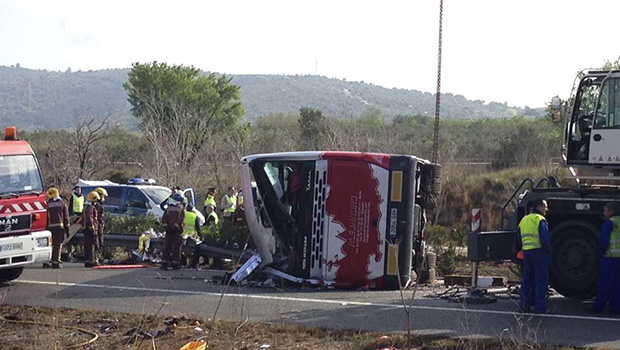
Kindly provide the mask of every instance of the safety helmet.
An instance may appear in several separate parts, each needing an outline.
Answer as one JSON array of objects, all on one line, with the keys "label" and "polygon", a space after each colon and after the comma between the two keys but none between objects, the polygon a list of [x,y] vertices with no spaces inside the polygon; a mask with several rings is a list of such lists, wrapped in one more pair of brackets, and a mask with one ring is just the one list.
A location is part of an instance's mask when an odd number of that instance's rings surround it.
[{"label": "safety helmet", "polygon": [[173,198],[174,201],[180,203],[182,203],[184,200],[183,196],[179,193],[174,193]]},{"label": "safety helmet", "polygon": [[100,197],[107,197],[108,195],[107,189],[100,187],[97,188],[93,191],[98,193]]},{"label": "safety helmet", "polygon": [[46,195],[47,199],[50,200],[54,198],[59,197],[59,190],[55,187],[51,187],[47,190]]},{"label": "safety helmet", "polygon": [[93,203],[100,200],[101,197],[100,196],[97,192],[93,191],[88,194],[87,199],[89,202]]}]

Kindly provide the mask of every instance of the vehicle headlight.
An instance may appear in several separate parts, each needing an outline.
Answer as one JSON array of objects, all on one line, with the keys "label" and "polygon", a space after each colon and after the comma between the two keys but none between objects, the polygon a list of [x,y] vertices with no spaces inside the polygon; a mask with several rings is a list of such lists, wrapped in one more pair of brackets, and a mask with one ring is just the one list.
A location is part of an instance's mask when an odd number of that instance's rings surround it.
[{"label": "vehicle headlight", "polygon": [[50,245],[50,241],[49,238],[45,237],[43,238],[37,238],[37,247],[41,248],[46,247],[47,247]]}]

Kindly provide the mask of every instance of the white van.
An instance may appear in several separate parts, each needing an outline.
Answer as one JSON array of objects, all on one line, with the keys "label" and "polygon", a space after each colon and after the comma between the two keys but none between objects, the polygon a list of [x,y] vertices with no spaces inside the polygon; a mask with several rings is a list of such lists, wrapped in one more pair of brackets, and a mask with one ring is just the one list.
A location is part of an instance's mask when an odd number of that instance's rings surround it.
[{"label": "white van", "polygon": [[[99,181],[84,180],[80,179],[76,185],[82,188],[82,193],[85,197],[97,187],[105,188],[108,193],[104,206],[106,212],[115,215],[130,215],[134,216],[145,215],[149,213],[160,219],[163,214],[160,204],[166,200],[172,192],[170,188],[163,186],[144,184],[119,184],[107,180]],[[183,191],[184,196],[187,198],[189,203],[194,207],[194,211],[198,216],[200,222],[204,222],[204,215],[196,208],[195,201],[195,195],[192,188],[188,188]]]}]

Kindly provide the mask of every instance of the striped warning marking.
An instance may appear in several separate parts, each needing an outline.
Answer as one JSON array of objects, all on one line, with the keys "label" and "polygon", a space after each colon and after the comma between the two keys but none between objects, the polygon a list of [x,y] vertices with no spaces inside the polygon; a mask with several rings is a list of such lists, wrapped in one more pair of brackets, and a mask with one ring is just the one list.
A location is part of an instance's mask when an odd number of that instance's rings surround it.
[{"label": "striped warning marking", "polygon": [[10,204],[4,205],[0,205],[0,214],[9,214],[26,212],[41,211],[46,210],[45,204],[44,202],[36,201],[37,202],[21,203]]},{"label": "striped warning marking", "polygon": [[481,230],[481,209],[477,208],[473,208],[472,211],[471,232],[480,232]]}]

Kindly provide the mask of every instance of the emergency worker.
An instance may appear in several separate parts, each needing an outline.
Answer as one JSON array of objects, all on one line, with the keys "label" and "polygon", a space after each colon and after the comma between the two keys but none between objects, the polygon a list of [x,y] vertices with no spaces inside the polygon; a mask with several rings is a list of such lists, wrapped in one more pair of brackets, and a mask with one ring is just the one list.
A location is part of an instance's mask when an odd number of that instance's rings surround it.
[{"label": "emergency worker", "polygon": [[223,213],[223,219],[228,222],[232,222],[233,216],[234,211],[235,213],[237,202],[237,191],[235,187],[228,187],[228,191],[226,195],[222,198],[221,203],[221,210]]},{"label": "emergency worker", "polygon": [[181,195],[183,200],[182,203],[186,209],[189,203],[189,202],[183,191],[180,186],[176,186],[174,190],[174,192],[179,194]]},{"label": "emergency worker", "polygon": [[207,206],[213,206],[213,208],[216,208],[216,201],[215,197],[216,193],[216,188],[212,187],[208,189],[207,195],[205,199],[203,207],[205,215],[206,217],[207,213]]},{"label": "emergency worker", "polygon": [[193,260],[187,265],[193,268],[196,268],[199,261],[200,256],[199,251],[199,243],[201,240],[200,235],[201,231],[202,221],[194,211],[194,207],[190,204],[188,204],[184,223],[184,227],[183,236],[186,237],[185,243],[189,248],[194,247],[193,253],[191,259]]},{"label": "emergency worker", "polygon": [[196,241],[200,240],[200,236],[199,236],[201,224],[200,220],[197,214],[192,210],[194,209],[192,205],[188,205],[185,217],[183,235],[186,236],[186,235]]},{"label": "emergency worker", "polygon": [[209,226],[212,225],[216,225],[219,223],[219,219],[217,214],[215,211],[215,206],[211,205],[207,205],[205,210],[206,214],[205,225]]},{"label": "emergency worker", "polygon": [[94,191],[98,193],[101,199],[94,204],[97,211],[97,230],[96,234],[97,238],[97,254],[99,258],[101,258],[104,245],[104,236],[105,214],[104,203],[106,198],[108,195],[106,188],[98,187]]},{"label": "emergency worker", "polygon": [[175,193],[173,196],[173,203],[167,207],[162,217],[162,222],[166,232],[164,249],[162,259],[162,265],[160,269],[167,270],[170,265],[174,269],[180,269],[181,235],[184,230],[184,224],[186,212],[183,203],[183,198],[181,194]]},{"label": "emergency worker", "polygon": [[610,308],[613,313],[620,313],[620,213],[618,204],[614,203],[607,203],[604,207],[604,214],[605,220],[602,227],[599,243],[598,257],[599,265],[599,272],[597,294],[595,301],[592,308],[593,312],[599,313],[603,312],[607,305],[610,304]]},{"label": "emergency worker", "polygon": [[534,306],[534,313],[546,313],[547,309],[546,298],[549,276],[549,265],[551,254],[551,247],[550,234],[545,216],[548,210],[548,206],[546,201],[540,198],[533,203],[531,213],[523,218],[519,224],[518,230],[524,255],[523,264],[523,272],[519,305],[520,312],[529,312],[531,306]]},{"label": "emergency worker", "polygon": [[175,202],[174,201],[173,197],[176,192],[174,187],[172,187],[171,190],[171,192],[168,198],[167,198],[161,203],[160,204],[160,208],[164,211],[171,205]]},{"label": "emergency worker", "polygon": [[51,268],[61,268],[60,263],[60,253],[65,236],[68,236],[70,223],[69,217],[69,213],[67,205],[62,199],[57,188],[55,187],[51,187],[46,191],[47,203],[47,228],[52,234],[52,247]]},{"label": "emergency worker", "polygon": [[84,201],[85,199],[81,192],[81,188],[79,186],[75,186],[73,189],[72,194],[69,201],[69,211],[70,215],[74,215],[78,216],[82,213],[84,206]]},{"label": "emergency worker", "polygon": [[99,201],[100,197],[98,193],[93,191],[88,194],[87,198],[88,202],[85,206],[82,215],[82,228],[84,235],[84,253],[85,267],[91,267],[99,265],[95,257],[95,250],[97,246],[98,218],[97,213],[97,209],[94,204]]}]

